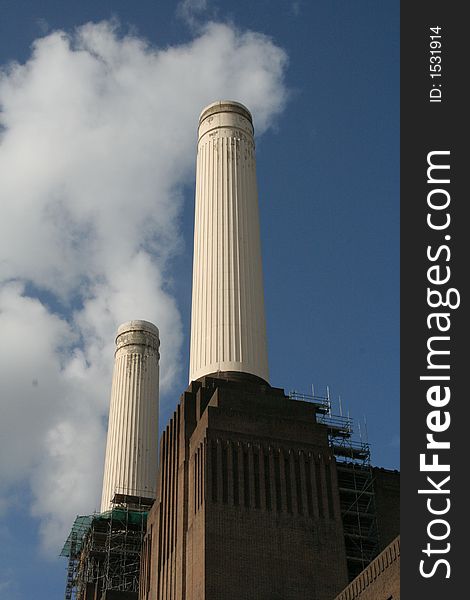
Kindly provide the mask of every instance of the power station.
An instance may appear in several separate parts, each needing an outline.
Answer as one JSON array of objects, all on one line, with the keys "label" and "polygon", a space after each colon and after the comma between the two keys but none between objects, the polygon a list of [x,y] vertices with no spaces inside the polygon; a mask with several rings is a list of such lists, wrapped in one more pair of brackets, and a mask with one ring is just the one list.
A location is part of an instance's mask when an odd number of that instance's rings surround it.
[{"label": "power station", "polygon": [[159,329],[145,321],[131,321],[119,327],[112,386],[101,513],[77,518],[62,553],[69,558],[66,600],[324,600],[366,598],[386,600],[397,597],[398,540],[388,547],[399,532],[399,473],[371,467],[369,444],[354,439],[351,418],[332,414],[329,393],[319,396],[285,392],[269,384],[264,306],[253,119],[248,109],[236,101],[215,101],[200,114],[198,133],[189,383],[161,437],[157,464]]}]

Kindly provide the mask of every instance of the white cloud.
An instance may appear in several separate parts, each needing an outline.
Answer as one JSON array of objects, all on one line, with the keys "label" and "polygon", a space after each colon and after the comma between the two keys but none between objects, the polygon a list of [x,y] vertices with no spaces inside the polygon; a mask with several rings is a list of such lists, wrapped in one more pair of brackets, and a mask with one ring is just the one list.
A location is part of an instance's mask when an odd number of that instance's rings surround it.
[{"label": "white cloud", "polygon": [[0,192],[2,211],[0,222],[0,411],[0,478],[6,491],[1,504],[8,506],[8,488],[29,480],[33,496],[32,512],[41,519],[44,546],[56,553],[75,515],[96,509],[101,482],[105,431],[102,424],[108,408],[115,329],[128,319],[146,319],[158,325],[161,335],[161,387],[170,390],[179,369],[182,340],[181,320],[175,298],[171,295],[172,259],[183,248],[178,222],[183,206],[182,188],[193,178],[197,116],[205,104],[225,97],[243,102],[253,111],[257,133],[264,131],[283,108],[287,97],[283,79],[286,55],[265,36],[216,23],[208,23],[190,43],[159,49],[134,36],[121,36],[113,23],[86,24],[71,34],[56,31],[36,41],[27,64],[10,64],[0,75]]},{"label": "white cloud", "polygon": [[208,8],[208,4],[207,0],[182,0],[178,3],[177,10],[177,14],[191,27],[197,26],[202,15],[206,12]]}]

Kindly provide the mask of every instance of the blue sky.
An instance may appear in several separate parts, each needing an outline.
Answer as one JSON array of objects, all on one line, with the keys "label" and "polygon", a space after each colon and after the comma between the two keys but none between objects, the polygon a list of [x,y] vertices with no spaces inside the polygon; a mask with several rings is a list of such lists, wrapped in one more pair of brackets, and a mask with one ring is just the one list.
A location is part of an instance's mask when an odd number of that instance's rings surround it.
[{"label": "blue sky", "polygon": [[188,381],[195,153],[197,116],[205,103],[224,97],[244,102],[254,112],[269,358],[272,386],[323,393],[328,384],[336,409],[341,395],[343,409],[366,424],[374,465],[399,468],[399,3],[391,1],[203,2],[170,3],[110,1],[0,2],[1,115],[0,162],[0,200],[2,207],[0,281],[0,319],[5,342],[2,347],[0,449],[0,600],[63,598],[66,560],[57,558],[65,529],[75,516],[97,509],[112,364],[113,334],[118,323],[133,317],[154,320],[162,332],[162,402],[160,418],[163,427]]}]

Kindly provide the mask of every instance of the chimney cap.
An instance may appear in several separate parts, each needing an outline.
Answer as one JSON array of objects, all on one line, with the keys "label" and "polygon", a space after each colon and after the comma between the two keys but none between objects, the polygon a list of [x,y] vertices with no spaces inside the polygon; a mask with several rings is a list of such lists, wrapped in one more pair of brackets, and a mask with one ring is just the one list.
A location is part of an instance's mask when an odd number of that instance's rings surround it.
[{"label": "chimney cap", "polygon": [[159,339],[159,329],[152,323],[148,321],[144,320],[131,320],[122,324],[118,328],[116,338],[126,332],[135,331],[145,331],[154,335]]},{"label": "chimney cap", "polygon": [[252,115],[246,106],[238,102],[230,100],[220,100],[212,103],[208,105],[204,108],[200,114],[199,121],[199,125],[201,125],[202,121],[209,116],[222,112],[234,112],[239,114],[245,117],[253,125]]}]

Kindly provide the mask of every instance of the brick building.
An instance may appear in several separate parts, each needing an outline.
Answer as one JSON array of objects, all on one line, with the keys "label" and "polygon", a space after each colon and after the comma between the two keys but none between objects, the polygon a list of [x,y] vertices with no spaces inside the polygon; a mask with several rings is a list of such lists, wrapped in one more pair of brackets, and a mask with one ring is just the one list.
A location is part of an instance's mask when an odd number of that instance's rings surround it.
[{"label": "brick building", "polygon": [[385,499],[381,519],[377,518],[376,495],[368,445],[351,440],[352,425],[349,418],[332,418],[329,398],[290,396],[269,385],[262,277],[253,119],[249,110],[238,102],[223,100],[208,105],[201,113],[198,126],[189,385],[161,438],[157,499],[149,513],[142,551],[139,598],[148,600],[331,600],[381,551],[379,528],[389,537]]},{"label": "brick building", "polygon": [[303,597],[315,600],[331,600],[347,583],[346,560],[335,461],[328,443],[327,427],[316,423],[316,405],[289,399],[282,391],[250,379],[235,382],[207,377],[198,382],[193,382],[184,394],[161,440],[161,462],[158,497],[149,515],[142,555],[140,600],[154,600],[166,598],[201,600],[219,599],[296,600]]},{"label": "brick building", "polygon": [[[384,546],[378,538],[379,530],[398,533],[398,503],[392,497],[387,499],[386,486],[392,480],[396,490],[398,473],[382,470],[369,470],[380,474],[370,489],[364,486],[343,508],[345,489],[338,484],[337,466],[327,425],[317,422],[321,404],[290,399],[282,391],[250,377],[236,381],[207,377],[191,384],[183,395],[161,439],[160,452],[159,493],[148,517],[147,534],[143,543],[139,600],[162,600],[170,597],[179,600],[275,600],[332,600],[353,576],[357,574]],[[375,534],[372,554],[355,556],[347,547],[343,522],[350,523],[344,513],[352,516],[366,532],[359,536],[355,529],[349,536],[364,545]],[[363,497],[374,510],[364,517]],[[349,568],[350,562],[360,566],[354,571]],[[354,465],[347,463],[341,467],[351,470]],[[380,505],[374,502],[376,490]]]},{"label": "brick building", "polygon": [[[201,113],[198,130],[194,254],[189,385],[161,437],[156,499],[150,510],[140,492],[134,497],[130,488],[119,496],[120,503],[107,492],[108,511],[98,516],[77,518],[63,554],[69,556],[68,591],[70,600],[74,586],[78,591],[77,600],[135,599],[150,600],[333,600],[379,553],[398,532],[398,474],[371,468],[369,445],[352,439],[352,425],[350,417],[332,416],[330,398],[290,393],[269,385],[263,291],[253,122],[249,110],[237,102],[223,100],[210,104]],[[130,450],[139,456],[132,435],[116,435],[118,443],[117,466],[125,463]],[[128,400],[120,397],[122,406],[127,410]],[[123,433],[130,426],[126,418]]]}]

